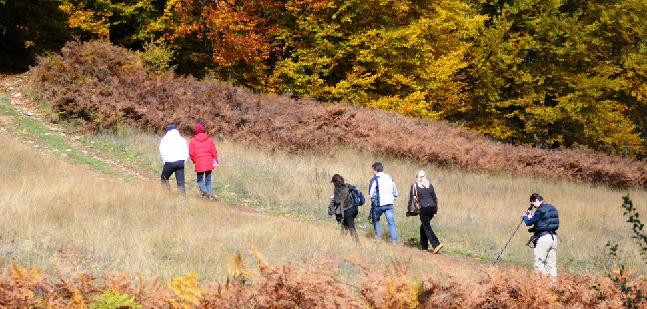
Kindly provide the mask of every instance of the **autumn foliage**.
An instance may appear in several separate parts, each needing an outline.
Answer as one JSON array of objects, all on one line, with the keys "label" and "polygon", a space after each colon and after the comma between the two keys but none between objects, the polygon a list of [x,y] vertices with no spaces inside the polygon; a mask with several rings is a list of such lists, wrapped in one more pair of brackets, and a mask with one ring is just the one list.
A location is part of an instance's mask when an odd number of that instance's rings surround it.
[{"label": "autumn foliage", "polygon": [[429,0],[230,0],[210,1],[188,0],[151,1],[139,0],[63,0],[36,7],[26,0],[0,1],[0,60],[0,67],[25,68],[40,52],[57,51],[63,40],[76,36],[82,40],[103,39],[117,45],[141,51],[152,44],[165,46],[171,56],[165,66],[180,74],[218,79],[258,91],[326,102],[343,102],[426,119],[452,121],[474,129],[494,139],[514,144],[528,144],[545,149],[585,147],[606,153],[642,158],[647,156],[647,24],[647,2],[641,0],[581,1],[561,1],[521,0],[517,1]]},{"label": "autumn foliage", "polygon": [[328,151],[338,145],[346,145],[359,149],[394,155],[419,161],[482,171],[505,171],[517,174],[597,182],[617,186],[630,186],[647,187],[647,164],[626,158],[606,155],[587,150],[548,150],[504,144],[489,140],[476,133],[445,123],[405,117],[376,110],[368,110],[348,105],[332,105],[306,100],[296,100],[283,96],[261,95],[217,81],[204,81],[167,74],[149,73],[138,57],[130,51],[102,42],[71,42],[61,52],[40,60],[39,65],[32,70],[30,86],[35,95],[46,101],[55,116],[64,119],[81,119],[89,129],[107,129],[123,124],[151,130],[160,129],[170,122],[175,122],[186,132],[198,120],[204,121],[211,132],[230,139],[251,142],[267,148],[291,151]]},{"label": "autumn foliage", "polygon": [[[96,276],[82,273],[65,274],[57,271],[54,277],[36,268],[26,268],[16,265],[4,269],[0,275],[0,305],[10,308],[183,308],[422,308],[573,308],[620,308],[626,296],[614,284],[610,279],[602,277],[566,275],[560,277],[559,284],[552,286],[547,278],[538,277],[529,271],[511,271],[503,272],[492,269],[484,272],[482,278],[473,281],[443,280],[432,278],[416,279],[407,275],[404,268],[395,266],[388,270],[376,271],[367,271],[368,267],[355,265],[364,269],[357,284],[344,283],[333,273],[334,263],[314,265],[309,268],[295,268],[291,266],[275,266],[259,261],[258,268],[250,271],[245,264],[238,264],[233,267],[243,268],[249,273],[243,277],[229,276],[224,282],[204,283],[198,281],[195,272],[165,281],[157,279],[147,280],[140,277],[133,281],[130,275],[122,273]],[[639,278],[633,282],[637,290],[646,290],[647,282]],[[647,304],[644,300],[635,305],[643,309]]]}]

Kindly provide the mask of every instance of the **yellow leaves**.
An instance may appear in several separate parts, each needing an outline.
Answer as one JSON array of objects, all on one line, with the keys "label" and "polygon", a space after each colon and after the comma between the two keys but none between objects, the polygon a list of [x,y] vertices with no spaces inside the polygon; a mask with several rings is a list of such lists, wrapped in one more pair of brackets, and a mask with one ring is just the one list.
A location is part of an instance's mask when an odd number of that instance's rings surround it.
[{"label": "yellow leaves", "polygon": [[228,263],[228,277],[235,281],[235,282],[244,283],[248,282],[251,278],[252,271],[244,264],[241,254],[237,253]]},{"label": "yellow leaves", "polygon": [[75,6],[70,2],[65,2],[58,6],[60,10],[69,15],[68,22],[69,26],[95,35],[99,38],[105,39],[109,39],[109,23],[108,19],[112,13],[104,11],[89,9],[86,10],[82,2],[77,5],[79,6]]},{"label": "yellow leaves", "polygon": [[[412,279],[403,271],[399,271],[396,266],[396,273],[385,277],[379,280],[379,283],[372,282],[371,285],[377,285],[363,291],[364,296],[370,298],[369,303],[371,307],[380,308],[419,308],[422,304],[420,302],[420,297],[425,291],[422,281]],[[380,302],[375,302],[378,298]]]},{"label": "yellow leaves", "polygon": [[[294,58],[279,62],[272,78],[274,89],[290,89],[293,94],[304,94],[325,101],[348,101],[374,108],[388,109],[406,114],[433,119],[438,119],[467,109],[466,96],[462,94],[463,83],[456,80],[455,75],[467,66],[465,59],[470,44],[464,39],[472,36],[486,18],[473,14],[468,4],[459,1],[447,0],[434,4],[405,1],[374,0],[370,1],[346,1],[330,16],[324,15],[329,12],[305,11],[311,15],[299,17],[298,29],[288,29],[284,35],[289,38],[290,48],[295,49]],[[368,7],[374,12],[370,16],[363,13]],[[309,83],[303,83],[310,77]]]},{"label": "yellow leaves", "polygon": [[199,287],[198,284],[195,272],[191,272],[184,276],[178,277],[170,280],[169,286],[178,298],[177,300],[172,300],[171,303],[172,308],[191,308],[198,305],[203,296],[204,292],[203,288]]},{"label": "yellow leaves", "polygon": [[129,295],[125,293],[120,293],[114,289],[110,288],[101,293],[100,295],[95,298],[94,302],[90,305],[90,309],[109,309],[126,308],[131,309],[142,308],[142,306],[136,303],[133,298]]},{"label": "yellow leaves", "polygon": [[27,269],[15,264],[11,265],[11,277],[14,282],[21,288],[21,292],[22,296],[29,300],[34,299],[34,294],[31,290],[41,281],[41,275],[39,271],[35,268]]},{"label": "yellow leaves", "polygon": [[15,264],[11,265],[11,278],[16,282],[26,287],[32,287],[36,285],[41,279],[41,275],[39,271],[35,268],[27,269]]},{"label": "yellow leaves", "polygon": [[419,307],[420,305],[419,301],[419,297],[423,292],[424,290],[423,285],[421,281],[411,281],[411,280],[407,282],[407,284],[409,292],[409,297],[411,300],[411,304],[410,302],[409,308],[414,309]]}]

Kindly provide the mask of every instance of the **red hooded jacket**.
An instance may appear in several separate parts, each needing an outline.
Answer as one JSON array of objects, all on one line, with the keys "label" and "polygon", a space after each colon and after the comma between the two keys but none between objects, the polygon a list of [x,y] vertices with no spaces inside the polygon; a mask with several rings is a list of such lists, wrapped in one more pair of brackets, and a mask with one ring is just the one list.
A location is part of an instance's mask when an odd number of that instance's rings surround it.
[{"label": "red hooded jacket", "polygon": [[195,166],[195,171],[199,173],[202,172],[212,171],[214,168],[213,164],[213,160],[218,161],[217,151],[213,142],[211,138],[205,133],[199,133],[191,139],[189,147],[189,155]]}]

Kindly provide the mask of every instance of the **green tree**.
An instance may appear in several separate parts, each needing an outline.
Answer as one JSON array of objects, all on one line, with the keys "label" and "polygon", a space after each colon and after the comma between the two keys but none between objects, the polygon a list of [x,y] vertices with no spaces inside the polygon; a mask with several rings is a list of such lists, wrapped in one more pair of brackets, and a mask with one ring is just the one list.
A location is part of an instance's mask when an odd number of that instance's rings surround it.
[{"label": "green tree", "polygon": [[644,125],[647,79],[647,25],[644,19],[647,13],[647,2],[638,0],[612,1],[521,0],[517,1],[480,1],[482,12],[489,14],[491,18],[477,39],[471,54],[473,64],[468,71],[473,80],[472,89],[474,98],[472,106],[463,116],[469,124],[492,136],[506,141],[532,143],[544,146],[562,146],[585,145],[598,150],[627,154],[638,154],[645,151],[645,145],[636,126],[641,126],[644,134]]},{"label": "green tree", "polygon": [[469,64],[464,57],[470,46],[469,41],[484,19],[473,13],[470,5],[458,0],[427,1],[357,0],[344,1],[334,0],[295,0],[285,3],[289,18],[282,20],[277,39],[285,52],[277,63],[272,75],[271,86],[274,91],[300,97],[307,96],[326,101],[349,101],[370,107],[394,110],[404,114],[434,119],[447,118],[464,109],[469,104],[462,87],[466,86],[459,73]]},{"label": "green tree", "polygon": [[74,34],[79,36],[83,39],[109,39],[112,43],[132,48],[141,48],[145,42],[155,39],[148,30],[162,13],[162,8],[154,5],[152,1],[140,0],[98,0],[94,1],[82,0],[60,0],[60,9],[68,14],[68,23]]}]

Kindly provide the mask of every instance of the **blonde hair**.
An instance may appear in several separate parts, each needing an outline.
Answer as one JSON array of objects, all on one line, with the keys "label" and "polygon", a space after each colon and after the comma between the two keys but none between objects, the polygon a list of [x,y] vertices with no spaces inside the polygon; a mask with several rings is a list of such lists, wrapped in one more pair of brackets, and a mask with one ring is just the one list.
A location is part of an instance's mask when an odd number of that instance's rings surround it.
[{"label": "blonde hair", "polygon": [[426,174],[424,170],[418,170],[416,173],[416,183],[421,187],[428,188],[430,185],[430,183],[426,176]]}]

